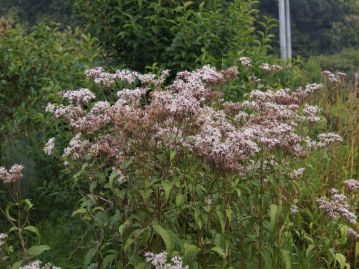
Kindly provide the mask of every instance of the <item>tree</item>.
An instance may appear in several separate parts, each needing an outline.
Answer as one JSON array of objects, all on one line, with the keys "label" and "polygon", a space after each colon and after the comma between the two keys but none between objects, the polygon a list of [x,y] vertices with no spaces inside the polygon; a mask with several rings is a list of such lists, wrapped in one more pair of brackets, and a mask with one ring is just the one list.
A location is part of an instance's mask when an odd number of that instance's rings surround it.
[{"label": "tree", "polygon": [[[352,47],[358,45],[359,37],[355,30],[359,27],[358,21],[359,10],[357,1],[349,0],[291,0],[291,9],[293,33],[292,39],[294,53],[306,56],[314,54],[332,53],[347,47]],[[265,13],[269,14],[274,17],[278,17],[278,11],[277,4],[273,4],[273,1],[265,0],[260,3],[260,9]]]}]

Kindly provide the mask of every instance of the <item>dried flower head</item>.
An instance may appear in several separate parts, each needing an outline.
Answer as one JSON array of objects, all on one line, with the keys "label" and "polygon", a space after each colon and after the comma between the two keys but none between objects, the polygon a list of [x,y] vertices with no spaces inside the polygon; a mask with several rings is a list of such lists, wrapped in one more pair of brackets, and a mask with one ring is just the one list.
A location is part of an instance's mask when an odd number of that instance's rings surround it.
[{"label": "dried flower head", "polygon": [[18,164],[14,164],[8,171],[5,167],[0,167],[0,180],[4,183],[15,183],[19,181],[20,181],[23,176],[23,171],[24,167],[23,166]]}]

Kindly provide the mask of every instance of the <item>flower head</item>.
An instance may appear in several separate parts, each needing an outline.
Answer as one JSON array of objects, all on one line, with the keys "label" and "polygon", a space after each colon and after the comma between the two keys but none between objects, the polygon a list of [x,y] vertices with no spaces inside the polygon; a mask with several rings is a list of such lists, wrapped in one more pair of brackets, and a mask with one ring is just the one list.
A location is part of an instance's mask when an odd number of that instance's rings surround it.
[{"label": "flower head", "polygon": [[15,183],[19,181],[20,181],[23,176],[23,171],[24,167],[23,166],[18,164],[14,164],[8,171],[5,167],[0,167],[0,180],[4,183]]},{"label": "flower head", "polygon": [[349,180],[345,180],[344,183],[346,190],[350,193],[355,191],[359,189],[359,181],[354,179],[347,179]]},{"label": "flower head", "polygon": [[46,143],[44,147],[44,151],[47,155],[51,155],[53,152],[55,145],[55,138],[53,137],[54,138],[50,138],[47,143]]}]

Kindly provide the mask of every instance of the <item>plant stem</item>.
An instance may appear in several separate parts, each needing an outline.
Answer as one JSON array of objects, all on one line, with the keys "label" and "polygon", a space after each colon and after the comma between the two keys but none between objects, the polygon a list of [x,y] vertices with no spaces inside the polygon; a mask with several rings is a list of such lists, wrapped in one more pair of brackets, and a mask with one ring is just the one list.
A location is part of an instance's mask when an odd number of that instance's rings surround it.
[{"label": "plant stem", "polygon": [[264,182],[264,158],[262,158],[261,163],[260,183],[260,191],[259,210],[259,251],[258,264],[258,268],[261,269],[263,268],[263,261],[262,254],[264,246],[263,219],[263,202]]}]

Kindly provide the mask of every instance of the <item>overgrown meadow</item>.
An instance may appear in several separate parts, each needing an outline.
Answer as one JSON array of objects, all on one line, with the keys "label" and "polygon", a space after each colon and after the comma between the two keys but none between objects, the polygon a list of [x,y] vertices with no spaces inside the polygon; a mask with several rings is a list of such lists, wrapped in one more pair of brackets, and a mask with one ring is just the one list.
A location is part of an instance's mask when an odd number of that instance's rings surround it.
[{"label": "overgrown meadow", "polygon": [[358,222],[359,178],[359,93],[350,72],[344,73],[339,70],[322,70],[313,59],[306,61],[299,58],[288,61],[278,60],[272,47],[276,20],[261,15],[255,1],[132,1],[68,1],[76,27],[45,22],[29,27],[10,16],[2,19],[0,31],[0,188],[0,268],[13,269],[131,268],[136,269],[274,268],[359,268],[359,227]]}]

